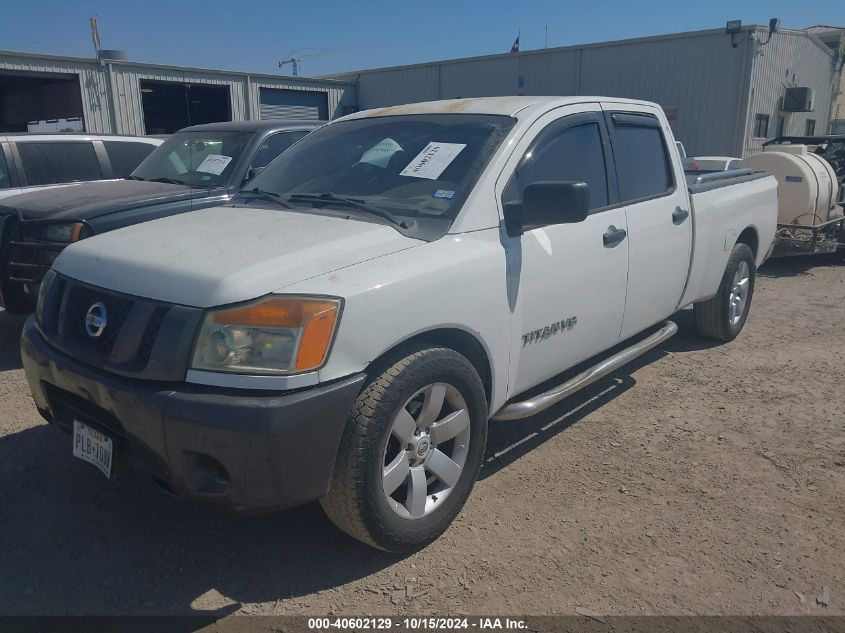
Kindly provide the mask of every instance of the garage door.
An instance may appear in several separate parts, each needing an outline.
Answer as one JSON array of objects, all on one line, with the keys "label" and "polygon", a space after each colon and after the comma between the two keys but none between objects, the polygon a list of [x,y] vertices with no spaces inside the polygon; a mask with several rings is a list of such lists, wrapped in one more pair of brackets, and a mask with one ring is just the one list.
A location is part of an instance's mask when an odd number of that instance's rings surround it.
[{"label": "garage door", "polygon": [[260,116],[261,120],[274,119],[305,120],[328,120],[328,101],[326,93],[315,91],[301,91],[280,89],[260,88]]},{"label": "garage door", "polygon": [[152,80],[140,80],[144,124],[146,134],[171,134],[187,126],[231,120],[231,101],[229,85],[220,85],[198,84]]},{"label": "garage door", "polygon": [[0,71],[0,132],[33,132],[84,131],[82,119],[83,113],[81,88],[79,76],[75,74],[62,74]]}]

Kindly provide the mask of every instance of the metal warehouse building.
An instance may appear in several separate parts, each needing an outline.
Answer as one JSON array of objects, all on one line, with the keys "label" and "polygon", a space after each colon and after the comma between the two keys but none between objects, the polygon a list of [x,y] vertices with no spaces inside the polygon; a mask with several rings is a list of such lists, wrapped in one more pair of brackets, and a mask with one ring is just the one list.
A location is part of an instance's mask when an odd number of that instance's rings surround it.
[{"label": "metal warehouse building", "polygon": [[170,133],[188,125],[223,120],[248,120],[276,118],[329,120],[351,110],[354,105],[354,87],[349,81],[290,77],[188,68],[129,62],[121,52],[103,50],[98,59],[52,56],[0,51],[0,132],[75,130],[97,133],[112,133],[136,135]]},{"label": "metal warehouse building", "polygon": [[364,71],[335,76],[357,82],[358,105],[363,109],[426,100],[504,95],[595,95],[629,97],[656,101],[664,107],[678,139],[684,142],[689,153],[744,156],[760,151],[762,140],[781,133],[794,134],[822,133],[828,131],[835,78],[838,69],[836,52],[808,31],[784,29],[770,35],[768,27],[747,26],[732,35],[722,29],[462,59]]}]

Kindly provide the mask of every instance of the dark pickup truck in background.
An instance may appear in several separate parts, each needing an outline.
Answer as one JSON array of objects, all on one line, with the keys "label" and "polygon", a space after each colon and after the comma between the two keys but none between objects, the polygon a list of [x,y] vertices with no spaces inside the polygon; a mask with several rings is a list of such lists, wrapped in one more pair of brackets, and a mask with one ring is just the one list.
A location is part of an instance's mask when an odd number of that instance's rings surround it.
[{"label": "dark pickup truck in background", "polygon": [[0,302],[9,313],[24,314],[33,311],[40,281],[57,256],[68,244],[90,236],[154,219],[223,204],[259,171],[289,147],[321,124],[307,121],[272,120],[214,123],[189,127],[179,131],[154,150],[126,179],[83,183],[68,187],[52,188],[0,199]]}]

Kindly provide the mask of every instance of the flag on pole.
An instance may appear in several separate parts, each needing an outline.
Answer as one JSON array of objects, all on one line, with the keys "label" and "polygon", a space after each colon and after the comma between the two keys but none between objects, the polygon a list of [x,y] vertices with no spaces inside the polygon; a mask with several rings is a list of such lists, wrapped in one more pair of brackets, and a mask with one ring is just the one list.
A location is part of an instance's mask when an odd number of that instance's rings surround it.
[{"label": "flag on pole", "polygon": [[520,48],[520,33],[518,30],[518,34],[510,51],[510,53],[515,53],[519,52]]}]

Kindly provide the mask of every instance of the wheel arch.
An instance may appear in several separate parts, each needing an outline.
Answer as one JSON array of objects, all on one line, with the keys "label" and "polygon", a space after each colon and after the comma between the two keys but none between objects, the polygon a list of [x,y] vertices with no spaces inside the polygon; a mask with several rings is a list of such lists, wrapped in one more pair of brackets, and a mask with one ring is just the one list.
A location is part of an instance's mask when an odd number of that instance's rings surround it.
[{"label": "wheel arch", "polygon": [[402,347],[417,343],[424,343],[441,346],[451,349],[467,358],[475,368],[483,384],[489,409],[492,402],[493,380],[493,373],[489,351],[478,335],[460,327],[452,326],[439,326],[412,334],[382,352],[369,363],[366,370],[368,374],[375,368],[379,367],[379,361],[392,354]]},{"label": "wheel arch", "polygon": [[755,262],[757,259],[759,244],[759,238],[757,230],[754,226],[748,226],[739,235],[736,242],[738,244],[745,244],[751,248]]}]

